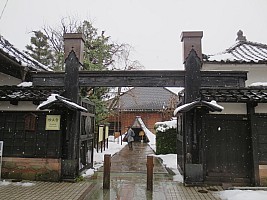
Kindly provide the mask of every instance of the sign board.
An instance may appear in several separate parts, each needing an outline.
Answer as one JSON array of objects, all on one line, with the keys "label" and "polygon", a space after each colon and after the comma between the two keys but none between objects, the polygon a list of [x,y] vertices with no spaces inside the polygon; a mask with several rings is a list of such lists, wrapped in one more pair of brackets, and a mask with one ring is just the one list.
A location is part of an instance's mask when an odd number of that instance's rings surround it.
[{"label": "sign board", "polygon": [[60,117],[62,116],[58,115],[47,115],[46,118],[46,125],[45,130],[60,130]]},{"label": "sign board", "polygon": [[108,139],[109,127],[110,126],[105,126],[105,139]]},{"label": "sign board", "polygon": [[144,131],[140,131],[139,134],[139,136],[144,136]]},{"label": "sign board", "polygon": [[104,127],[103,126],[99,126],[99,130],[98,141],[99,142],[103,141]]},{"label": "sign board", "polygon": [[120,136],[120,132],[116,132],[115,131],[114,136],[115,139],[119,137]]},{"label": "sign board", "polygon": [[3,141],[0,141],[0,157],[2,157],[3,151]]},{"label": "sign board", "polygon": [[1,176],[2,162],[3,148],[3,141],[0,141],[0,179],[1,181]]}]

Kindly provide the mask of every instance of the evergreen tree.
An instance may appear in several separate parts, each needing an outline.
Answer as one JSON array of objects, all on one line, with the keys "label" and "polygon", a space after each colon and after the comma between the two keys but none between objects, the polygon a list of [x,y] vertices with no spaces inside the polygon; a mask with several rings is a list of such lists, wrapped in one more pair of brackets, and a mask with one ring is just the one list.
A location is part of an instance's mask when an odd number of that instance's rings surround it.
[{"label": "evergreen tree", "polygon": [[[34,56],[39,55],[35,52],[38,46],[38,39],[41,38],[46,42],[41,43],[45,45],[47,50],[51,49],[50,53],[45,55],[54,55],[46,58],[48,63],[53,67],[50,67],[56,71],[60,71],[64,70],[64,50],[63,33],[83,33],[85,37],[84,62],[84,70],[100,71],[105,70],[114,70],[119,69],[116,65],[118,60],[127,59],[125,63],[129,63],[128,57],[126,58],[123,52],[127,52],[129,56],[129,45],[111,42],[109,36],[105,36],[105,32],[103,30],[100,35],[97,30],[92,24],[92,23],[86,20],[82,22],[77,21],[73,18],[67,18],[68,21],[66,23],[65,18],[61,20],[61,26],[56,28],[50,27],[44,27],[42,31],[34,32],[36,37],[30,39],[32,45],[28,45],[26,48],[30,50]],[[82,88],[81,92],[81,96],[88,98],[95,103],[96,107],[96,124],[100,124],[105,122],[109,113],[104,100],[108,93],[110,88],[99,87],[95,88]],[[130,66],[123,66],[123,70],[133,69],[137,69],[132,65]],[[87,90],[94,91],[93,93],[88,94]],[[138,62],[132,62],[136,64]]]},{"label": "evergreen tree", "polygon": [[31,37],[31,45],[27,45],[26,48],[27,49],[26,53],[41,63],[47,66],[51,66],[52,52],[52,51],[48,42],[48,38],[40,31],[33,31],[34,35],[35,36]]}]

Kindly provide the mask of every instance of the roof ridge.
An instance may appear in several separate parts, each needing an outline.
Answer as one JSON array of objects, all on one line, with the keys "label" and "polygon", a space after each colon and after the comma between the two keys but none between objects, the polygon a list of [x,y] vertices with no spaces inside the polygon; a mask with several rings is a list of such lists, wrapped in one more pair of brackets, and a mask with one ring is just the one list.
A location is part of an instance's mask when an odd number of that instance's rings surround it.
[{"label": "roof ridge", "polygon": [[249,41],[245,41],[241,40],[243,41],[238,41],[233,45],[225,50],[215,54],[207,54],[204,60],[204,61],[211,62],[242,62],[249,63],[247,62],[260,63],[266,63],[267,61],[267,44],[264,44],[256,42]]}]

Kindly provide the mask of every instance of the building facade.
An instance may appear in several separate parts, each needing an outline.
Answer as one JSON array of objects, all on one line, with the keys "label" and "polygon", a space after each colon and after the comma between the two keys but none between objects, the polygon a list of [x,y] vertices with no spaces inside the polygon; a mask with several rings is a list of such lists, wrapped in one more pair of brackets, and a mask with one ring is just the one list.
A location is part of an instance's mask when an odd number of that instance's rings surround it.
[{"label": "building facade", "polygon": [[[219,184],[228,183],[242,185],[266,185],[267,170],[266,144],[267,144],[265,127],[267,122],[266,113],[267,102],[266,95],[267,90],[266,86],[267,64],[267,46],[263,44],[247,41],[239,30],[236,44],[221,53],[213,55],[206,55],[202,54],[201,44],[202,32],[183,32],[182,39],[184,45],[185,61],[192,59],[191,53],[188,48],[194,46],[196,56],[191,63],[190,67],[194,68],[195,74],[212,71],[217,72],[219,76],[221,71],[238,72],[248,74],[244,78],[228,84],[222,83],[221,85],[222,80],[210,79],[213,84],[217,83],[216,87],[211,84],[205,87],[202,86],[203,77],[195,75],[194,80],[201,82],[199,87],[193,85],[194,89],[193,98],[187,97],[188,87],[185,88],[184,94],[183,105],[188,109],[179,108],[177,113],[180,130],[179,134],[183,136],[183,152],[179,152],[178,161],[185,173],[185,182],[189,184],[199,183],[214,183]],[[203,103],[213,101],[224,108],[216,111]],[[195,106],[191,106],[192,102],[196,102]]]}]

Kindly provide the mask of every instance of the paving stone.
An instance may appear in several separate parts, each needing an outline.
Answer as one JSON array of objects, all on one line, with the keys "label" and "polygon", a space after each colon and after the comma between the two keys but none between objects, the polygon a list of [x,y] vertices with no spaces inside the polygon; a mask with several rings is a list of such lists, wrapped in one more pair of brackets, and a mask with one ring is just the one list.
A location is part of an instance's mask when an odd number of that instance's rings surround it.
[{"label": "paving stone", "polygon": [[[41,181],[31,182],[35,185],[26,187],[13,183],[6,185],[0,185],[0,199],[17,200],[33,200],[37,199],[58,200],[111,200],[115,199],[126,200],[203,200],[215,200],[220,199],[217,192],[222,190],[222,187],[215,186],[213,187],[186,187],[181,183],[173,181],[172,177],[156,157],[154,159],[153,191],[147,191],[146,178],[146,156],[154,153],[150,147],[146,144],[134,143],[134,151],[130,151],[128,148],[124,148],[118,153],[111,158],[111,186],[110,190],[103,190],[103,169],[95,173],[93,177],[77,183],[72,183],[62,182],[58,183],[52,182],[39,182]],[[200,193],[199,190],[207,191],[207,193]],[[30,181],[22,181],[26,183]]]}]

